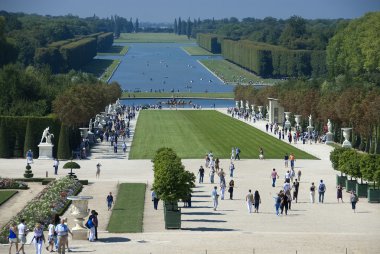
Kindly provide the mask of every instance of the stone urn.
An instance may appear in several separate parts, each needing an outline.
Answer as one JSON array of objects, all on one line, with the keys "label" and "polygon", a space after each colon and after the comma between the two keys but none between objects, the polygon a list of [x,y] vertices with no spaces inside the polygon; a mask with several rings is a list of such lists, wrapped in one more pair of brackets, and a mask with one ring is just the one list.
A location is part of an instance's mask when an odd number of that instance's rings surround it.
[{"label": "stone urn", "polygon": [[300,127],[301,115],[294,115],[296,124],[296,129],[299,129]]},{"label": "stone urn", "polygon": [[87,236],[88,230],[83,224],[83,223],[88,215],[88,200],[93,199],[93,197],[91,196],[68,196],[67,199],[72,201],[71,207],[70,210],[76,224],[72,229],[73,236],[73,240],[87,240],[88,238]]},{"label": "stone urn", "polygon": [[341,128],[342,132],[343,130],[343,135],[345,139],[342,145],[342,147],[347,148],[352,148],[352,146],[349,140],[350,134],[350,130],[351,132],[352,128]]},{"label": "stone urn", "polygon": [[290,130],[291,126],[291,124],[289,120],[290,116],[290,113],[292,112],[284,112],[286,121],[285,122],[285,128],[289,130]]}]

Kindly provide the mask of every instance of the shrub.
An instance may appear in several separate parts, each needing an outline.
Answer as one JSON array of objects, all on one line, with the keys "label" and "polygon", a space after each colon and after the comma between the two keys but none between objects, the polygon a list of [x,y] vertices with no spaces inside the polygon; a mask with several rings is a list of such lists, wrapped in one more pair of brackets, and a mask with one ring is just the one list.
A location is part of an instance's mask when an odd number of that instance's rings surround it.
[{"label": "shrub", "polygon": [[66,126],[62,123],[59,136],[59,141],[58,145],[57,154],[58,159],[70,159],[72,156],[70,147],[69,142],[69,134],[68,127]]},{"label": "shrub", "polygon": [[27,164],[26,169],[24,175],[25,178],[32,178],[34,174],[32,172],[30,164]]},{"label": "shrub", "polygon": [[7,132],[5,124],[1,123],[0,124],[0,157],[3,158],[9,158],[10,156],[9,137],[9,133]]}]

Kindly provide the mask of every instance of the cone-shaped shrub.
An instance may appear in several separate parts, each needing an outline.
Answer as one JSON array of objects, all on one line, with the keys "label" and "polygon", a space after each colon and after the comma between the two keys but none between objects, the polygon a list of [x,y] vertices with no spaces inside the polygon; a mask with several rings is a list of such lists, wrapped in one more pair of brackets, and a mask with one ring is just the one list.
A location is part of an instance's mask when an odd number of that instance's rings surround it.
[{"label": "cone-shaped shrub", "polygon": [[59,141],[58,146],[57,155],[58,159],[70,159],[72,156],[69,143],[69,131],[67,126],[66,126],[62,123],[60,131]]}]

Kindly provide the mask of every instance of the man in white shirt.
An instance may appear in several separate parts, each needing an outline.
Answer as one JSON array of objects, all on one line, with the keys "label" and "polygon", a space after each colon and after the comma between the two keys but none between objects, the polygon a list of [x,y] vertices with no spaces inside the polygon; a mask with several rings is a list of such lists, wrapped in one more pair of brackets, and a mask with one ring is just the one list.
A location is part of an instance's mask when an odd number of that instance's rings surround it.
[{"label": "man in white shirt", "polygon": [[27,228],[25,224],[25,220],[23,219],[21,219],[21,223],[19,224],[17,228],[18,228],[18,239],[21,246],[17,252],[17,253],[21,251],[22,251],[23,254],[25,254],[24,247],[25,243],[26,245],[26,240]]},{"label": "man in white shirt", "polygon": [[283,187],[284,193],[285,193],[289,190],[291,189],[290,181],[291,180],[287,179],[286,180]]},{"label": "man in white shirt", "polygon": [[54,170],[54,174],[57,175],[58,171],[59,162],[57,158],[55,158],[53,164]]},{"label": "man in white shirt", "polygon": [[215,186],[214,189],[211,194],[213,202],[214,211],[216,211],[218,204],[218,198],[219,196],[217,192],[217,186]]}]

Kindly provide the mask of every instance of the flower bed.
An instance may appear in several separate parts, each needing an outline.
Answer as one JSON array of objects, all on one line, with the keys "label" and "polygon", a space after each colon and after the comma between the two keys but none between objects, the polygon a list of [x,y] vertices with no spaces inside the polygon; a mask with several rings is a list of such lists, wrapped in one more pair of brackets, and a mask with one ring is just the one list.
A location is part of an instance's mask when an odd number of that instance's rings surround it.
[{"label": "flower bed", "polygon": [[21,181],[17,181],[13,179],[7,178],[0,178],[0,189],[28,189],[28,185],[25,183]]},{"label": "flower bed", "polygon": [[32,200],[15,216],[5,225],[1,228],[0,235],[0,243],[3,243],[7,242],[7,236],[9,232],[9,226],[11,222],[19,223],[21,218],[24,218],[29,229],[33,229],[36,222],[41,222],[47,225],[51,222],[55,214],[62,214],[67,207],[70,202],[71,201],[66,199],[67,196],[76,195],[82,188],[82,184],[77,180],[66,177],[57,180],[50,183]]}]

